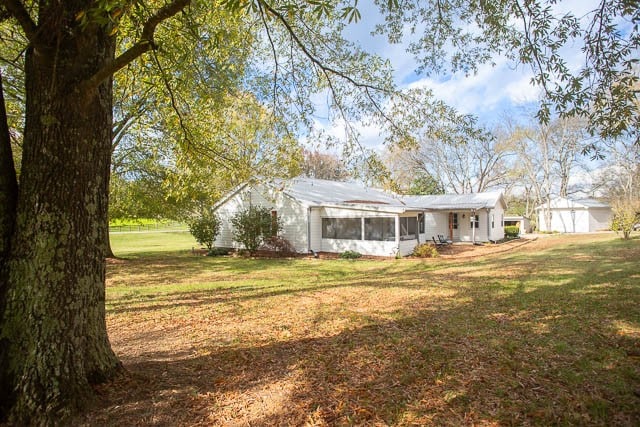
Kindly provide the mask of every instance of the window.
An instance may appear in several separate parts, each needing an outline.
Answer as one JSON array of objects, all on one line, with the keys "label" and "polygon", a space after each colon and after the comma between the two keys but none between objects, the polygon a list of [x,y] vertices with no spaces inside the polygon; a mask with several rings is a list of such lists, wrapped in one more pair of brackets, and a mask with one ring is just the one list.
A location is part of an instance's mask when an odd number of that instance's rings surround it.
[{"label": "window", "polygon": [[425,232],[425,217],[424,213],[419,213],[418,215],[418,219],[419,233],[424,234]]},{"label": "window", "polygon": [[401,240],[406,240],[415,239],[416,237],[418,227],[417,224],[417,217],[399,217],[400,225],[400,236]]},{"label": "window", "polygon": [[395,218],[384,218],[364,218],[365,236],[365,240],[382,241],[395,241]]},{"label": "window", "polygon": [[492,214],[491,217],[491,227],[492,229],[495,228],[494,221],[494,214]]},{"label": "window", "polygon": [[322,218],[322,238],[331,239],[361,240],[362,236],[362,222],[360,218]]},{"label": "window", "polygon": [[454,229],[458,229],[458,213],[453,213],[452,216],[452,228]]},{"label": "window", "polygon": [[470,218],[470,222],[471,228],[479,228],[479,215],[471,215]]}]

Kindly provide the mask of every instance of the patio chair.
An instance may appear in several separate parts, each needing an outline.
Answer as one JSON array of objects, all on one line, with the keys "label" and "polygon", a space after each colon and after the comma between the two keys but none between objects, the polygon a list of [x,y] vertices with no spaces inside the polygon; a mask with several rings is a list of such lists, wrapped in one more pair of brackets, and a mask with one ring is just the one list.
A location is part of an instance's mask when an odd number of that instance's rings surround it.
[{"label": "patio chair", "polygon": [[438,235],[438,239],[442,245],[450,245],[454,242],[452,240],[448,239],[445,238],[444,235]]},{"label": "patio chair", "polygon": [[441,241],[435,240],[437,239],[433,236],[432,235],[432,239],[436,247],[439,247],[444,245],[444,243],[439,242]]}]

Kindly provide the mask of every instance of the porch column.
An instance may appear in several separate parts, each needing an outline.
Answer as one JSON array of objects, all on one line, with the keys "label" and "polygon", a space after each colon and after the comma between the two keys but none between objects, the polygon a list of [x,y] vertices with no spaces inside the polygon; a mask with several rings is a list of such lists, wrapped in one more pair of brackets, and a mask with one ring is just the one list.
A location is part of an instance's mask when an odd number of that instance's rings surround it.
[{"label": "porch column", "polygon": [[470,223],[472,230],[472,243],[475,244],[475,232],[477,223],[476,220],[476,211],[474,208],[472,211],[472,218],[470,218]]},{"label": "porch column", "polygon": [[399,215],[396,215],[395,218],[395,241],[398,251],[400,251],[400,226]]}]

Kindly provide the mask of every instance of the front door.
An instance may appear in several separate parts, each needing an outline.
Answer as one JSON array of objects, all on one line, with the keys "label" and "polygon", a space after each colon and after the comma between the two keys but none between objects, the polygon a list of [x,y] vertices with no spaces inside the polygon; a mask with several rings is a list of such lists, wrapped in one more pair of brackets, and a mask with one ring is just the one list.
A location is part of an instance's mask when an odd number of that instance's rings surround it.
[{"label": "front door", "polygon": [[448,223],[449,227],[449,239],[452,240],[453,240],[454,219],[454,214],[455,213],[451,212],[449,214],[449,219]]}]

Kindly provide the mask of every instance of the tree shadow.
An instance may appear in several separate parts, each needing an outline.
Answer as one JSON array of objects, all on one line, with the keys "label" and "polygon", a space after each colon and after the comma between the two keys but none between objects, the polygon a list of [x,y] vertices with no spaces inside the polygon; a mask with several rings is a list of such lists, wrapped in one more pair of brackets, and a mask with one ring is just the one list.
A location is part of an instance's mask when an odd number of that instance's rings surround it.
[{"label": "tree shadow", "polygon": [[[260,301],[282,296],[297,296],[349,286],[367,292],[372,286],[416,289],[415,276],[449,292],[439,300],[419,294],[409,304],[386,316],[374,316],[375,312],[353,314],[361,317],[335,334],[311,331],[306,337],[283,338],[257,344],[246,341],[197,345],[190,354],[148,350],[124,363],[130,374],[96,390],[104,401],[77,422],[88,425],[136,424],[183,425],[423,425],[518,424],[639,425],[640,402],[636,394],[640,384],[640,344],[637,332],[624,333],[624,324],[640,329],[639,245],[618,246],[615,252],[607,242],[579,248],[555,248],[539,254],[518,254],[457,264],[449,263],[438,269],[385,267],[395,275],[393,282],[373,276],[353,278],[348,284],[328,283],[297,290],[253,287],[232,292],[234,299]],[[166,296],[189,309],[199,305],[228,303],[228,290],[221,290]],[[136,308],[152,316],[156,307]],[[159,336],[147,336],[150,346]],[[263,321],[277,324],[280,319],[270,318]]]}]

